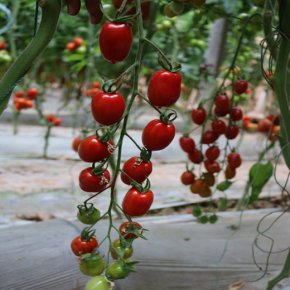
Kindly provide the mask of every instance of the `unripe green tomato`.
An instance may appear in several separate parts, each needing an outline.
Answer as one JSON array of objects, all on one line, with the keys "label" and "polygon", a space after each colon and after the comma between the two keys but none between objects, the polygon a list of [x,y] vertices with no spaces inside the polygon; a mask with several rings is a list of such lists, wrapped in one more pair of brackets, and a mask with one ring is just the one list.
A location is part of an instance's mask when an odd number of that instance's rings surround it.
[{"label": "unripe green tomato", "polygon": [[120,260],[115,262],[111,264],[110,264],[106,270],[106,277],[111,280],[123,279],[124,278],[128,276],[130,272],[130,270],[126,269],[126,268],[123,261]]},{"label": "unripe green tomato", "polygon": [[131,257],[133,254],[133,248],[131,247],[122,248],[121,245],[121,241],[118,239],[113,242],[111,247],[110,249],[111,255],[113,259],[118,259],[120,255],[123,259],[127,259]]},{"label": "unripe green tomato", "polygon": [[170,20],[166,19],[162,21],[162,27],[163,29],[167,29],[172,27],[172,22]]},{"label": "unripe green tomato", "polygon": [[100,211],[98,209],[94,208],[91,209],[87,211],[82,211],[77,214],[77,217],[79,221],[85,224],[90,225],[94,224],[99,220],[100,216]]},{"label": "unripe green tomato", "polygon": [[80,271],[85,275],[91,276],[95,276],[99,275],[103,272],[105,268],[105,264],[104,260],[99,254],[91,253],[89,254],[88,254],[81,256],[80,265]]},{"label": "unripe green tomato", "polygon": [[86,46],[83,45],[79,47],[76,49],[76,52],[81,53],[86,53],[87,49]]},{"label": "unripe green tomato", "polygon": [[103,276],[96,276],[91,279],[86,283],[85,290],[112,290],[114,285],[114,284],[110,282]]},{"label": "unripe green tomato", "polygon": [[0,51],[0,63],[10,63],[12,60],[11,56],[9,55],[7,51],[3,50],[4,51]]}]

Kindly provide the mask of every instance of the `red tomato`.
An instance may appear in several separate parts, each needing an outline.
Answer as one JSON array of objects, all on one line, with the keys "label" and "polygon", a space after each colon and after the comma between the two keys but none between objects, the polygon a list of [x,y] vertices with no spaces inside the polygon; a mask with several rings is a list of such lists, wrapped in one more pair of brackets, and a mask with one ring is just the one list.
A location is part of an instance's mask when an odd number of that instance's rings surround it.
[{"label": "red tomato", "polygon": [[24,91],[18,91],[14,93],[14,97],[17,98],[24,98],[25,96],[25,95]]},{"label": "red tomato", "polygon": [[227,127],[225,134],[226,138],[230,140],[233,139],[234,139],[238,136],[239,132],[239,127],[235,125],[231,125]]},{"label": "red tomato", "polygon": [[100,34],[100,39],[99,37],[101,51],[104,58],[114,64],[117,62],[123,61],[128,55],[131,49],[132,41],[132,31],[130,25],[125,23],[120,23],[108,22],[103,25]]},{"label": "red tomato", "polygon": [[271,129],[273,125],[271,121],[268,119],[263,119],[259,120],[258,124],[257,129],[259,132],[263,132],[267,133],[270,132]]},{"label": "red tomato", "polygon": [[212,162],[208,160],[205,160],[204,163],[204,165],[206,169],[209,173],[216,173],[220,172],[221,168],[218,162],[214,161]]},{"label": "red tomato", "polygon": [[181,176],[181,181],[184,185],[188,185],[192,184],[195,180],[195,176],[196,177],[194,173],[190,171],[184,171]]},{"label": "red tomato", "polygon": [[114,146],[112,141],[110,140],[106,143],[103,142],[95,136],[89,136],[80,143],[79,146],[78,151],[80,159],[81,159],[86,162],[98,162],[106,158],[113,153],[114,149]]},{"label": "red tomato", "polygon": [[228,165],[227,166],[224,173],[225,173],[225,178],[227,179],[231,179],[235,177],[236,173],[236,169],[231,167]]},{"label": "red tomato", "polygon": [[213,161],[214,161],[219,158],[220,153],[220,149],[216,146],[212,146],[210,147],[206,150],[205,154],[208,160]]},{"label": "red tomato", "polygon": [[193,152],[193,151],[195,148],[195,141],[190,137],[182,136],[181,138],[180,136],[179,143],[181,148],[184,152],[189,153]]},{"label": "red tomato", "polygon": [[238,95],[246,92],[248,88],[248,82],[244,80],[237,80],[236,82],[235,80],[234,86],[234,90],[237,95],[238,93]]},{"label": "red tomato", "polygon": [[143,130],[142,137],[142,141],[144,146],[150,151],[156,151],[161,150],[165,148],[171,143],[174,138],[175,134],[175,126],[171,123],[172,124],[167,124],[158,119],[155,119],[148,123]]},{"label": "red tomato", "polygon": [[199,125],[203,124],[204,120],[205,121],[207,114],[206,110],[205,109],[200,107],[201,108],[193,109],[191,115],[192,119],[195,124]]},{"label": "red tomato", "polygon": [[136,233],[142,234],[143,232],[142,227],[139,223],[135,222],[125,222],[120,225],[119,230],[120,234],[126,239],[135,239],[139,237],[134,233],[138,232]]},{"label": "red tomato", "polygon": [[88,97],[92,97],[99,93],[100,91],[100,89],[98,88],[89,88],[91,89],[87,89],[85,93],[86,96]]},{"label": "red tomato", "polygon": [[241,108],[237,107],[233,107],[231,112],[230,115],[230,116],[233,121],[240,121],[243,117],[243,113]]},{"label": "red tomato", "polygon": [[232,152],[228,154],[227,159],[228,163],[231,168],[237,168],[241,166],[242,162],[242,160],[240,154],[235,152]]},{"label": "red tomato", "polygon": [[84,40],[84,39],[79,37],[75,37],[73,40],[73,42],[76,46],[77,47],[81,46],[83,44]]},{"label": "red tomato", "polygon": [[93,116],[96,121],[102,125],[108,126],[118,122],[121,120],[126,107],[125,101],[121,94],[117,93],[107,93],[100,91],[92,97],[91,108]]},{"label": "red tomato", "polygon": [[211,126],[213,131],[220,135],[225,133],[226,129],[226,125],[224,121],[222,120],[217,119],[217,120],[212,121]]},{"label": "red tomato", "polygon": [[34,100],[38,95],[38,89],[36,88],[32,88],[27,91],[27,95],[29,99]]},{"label": "red tomato", "polygon": [[219,135],[213,131],[212,130],[208,130],[204,132],[202,136],[202,143],[205,144],[209,144],[213,143],[218,139]]},{"label": "red tomato", "polygon": [[229,112],[231,107],[231,102],[229,97],[225,94],[221,94],[217,96],[215,100],[215,104],[217,108],[224,112],[226,111]]},{"label": "red tomato", "polygon": [[182,77],[180,73],[175,73],[165,70],[161,70],[154,73],[149,82],[148,91],[148,97],[150,101],[154,106],[161,107],[165,106],[168,107],[174,104],[178,99],[180,95],[181,91],[181,85]]},{"label": "red tomato", "polygon": [[151,174],[152,170],[152,165],[151,161],[144,161],[138,157],[132,157],[126,161],[123,166],[121,174],[121,178],[124,183],[130,185],[131,183],[130,177],[131,178],[136,181],[136,182],[141,183],[146,180],[147,177]]},{"label": "red tomato", "polygon": [[0,43],[0,50],[5,50],[6,48],[6,44],[5,40],[2,40]]},{"label": "red tomato", "polygon": [[60,118],[55,118],[54,123],[55,126],[60,126],[62,123],[62,119]]},{"label": "red tomato", "polygon": [[74,138],[72,142],[72,146],[71,144],[73,150],[77,152],[78,152],[78,149],[79,145],[83,139],[81,136],[78,136]]},{"label": "red tomato", "polygon": [[71,243],[71,248],[73,252],[76,256],[80,256],[87,253],[91,253],[93,251],[98,247],[98,243],[95,237],[92,237],[87,241],[81,239],[81,236],[77,236]]},{"label": "red tomato", "polygon": [[145,215],[149,209],[153,201],[154,197],[153,192],[150,190],[146,191],[148,192],[143,193],[137,190],[136,188],[132,187],[126,194],[123,200],[122,205],[123,210],[125,214],[132,217],[136,217]]},{"label": "red tomato", "polygon": [[72,51],[76,50],[77,47],[76,46],[74,42],[69,42],[68,44],[67,42],[66,48],[68,51]]},{"label": "red tomato", "polygon": [[200,164],[203,160],[204,159],[203,154],[201,151],[196,148],[189,154],[188,153],[188,157],[193,163],[198,164]]},{"label": "red tomato", "polygon": [[27,109],[33,107],[33,102],[30,100],[28,100],[24,98],[14,98],[13,102],[15,109],[19,111],[23,109]]},{"label": "red tomato", "polygon": [[93,167],[88,167],[80,172],[79,177],[79,185],[82,190],[88,192],[99,192],[103,190],[108,184],[110,181],[110,174],[108,170],[105,170],[102,174],[98,175],[94,175],[92,171],[93,171]]}]

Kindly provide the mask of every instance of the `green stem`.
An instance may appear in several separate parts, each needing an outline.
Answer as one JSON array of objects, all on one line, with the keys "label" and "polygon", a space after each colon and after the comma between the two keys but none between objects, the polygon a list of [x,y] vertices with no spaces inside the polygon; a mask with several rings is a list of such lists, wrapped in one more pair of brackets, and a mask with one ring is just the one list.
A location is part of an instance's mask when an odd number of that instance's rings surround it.
[{"label": "green stem", "polygon": [[16,110],[14,110],[13,113],[13,133],[14,135],[18,134],[18,127],[19,123],[20,111]]},{"label": "green stem", "polygon": [[28,71],[37,57],[47,46],[55,32],[61,8],[61,0],[44,0],[39,2],[42,9],[42,19],[37,33],[30,43],[22,53],[11,66],[0,81],[0,116],[6,108],[11,94],[15,86]]},{"label": "green stem", "polygon": [[46,133],[44,137],[45,140],[43,152],[43,158],[47,158],[47,152],[49,143],[50,133],[51,135],[51,130],[53,126],[52,124],[48,124],[47,126]]}]

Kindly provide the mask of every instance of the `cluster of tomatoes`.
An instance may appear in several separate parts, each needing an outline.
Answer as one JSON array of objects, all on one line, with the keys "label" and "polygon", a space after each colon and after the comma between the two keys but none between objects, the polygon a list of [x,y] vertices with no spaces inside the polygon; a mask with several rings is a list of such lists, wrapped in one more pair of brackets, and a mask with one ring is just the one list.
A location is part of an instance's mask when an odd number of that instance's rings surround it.
[{"label": "cluster of tomatoes", "polygon": [[54,116],[53,114],[50,114],[46,116],[46,120],[47,120],[49,125],[52,126],[60,126],[62,123],[62,119],[59,117]]},{"label": "cluster of tomatoes", "polygon": [[33,106],[33,101],[38,97],[39,93],[37,88],[31,88],[26,91],[20,90],[22,91],[17,91],[12,95],[14,96],[13,100],[13,104],[16,111],[20,111],[24,109],[32,108]]},{"label": "cluster of tomatoes", "polygon": [[[206,110],[201,106],[192,110],[191,115],[193,123],[197,125],[203,125],[202,134],[198,146],[192,137],[187,134],[181,137],[179,141],[182,150],[188,154],[188,158],[193,164],[202,166],[203,171],[199,177],[193,171],[189,169],[182,173],[181,178],[181,182],[185,185],[190,185],[191,192],[206,198],[212,195],[212,188],[216,183],[217,175],[223,170],[226,181],[232,179],[236,176],[236,169],[241,166],[242,162],[240,154],[233,149],[228,154],[227,148],[221,149],[216,142],[222,136],[226,137],[227,143],[236,138],[239,133],[239,123],[243,118],[243,113],[241,108],[233,104],[230,97],[225,93],[220,93],[215,98],[214,103],[213,114],[209,116]],[[233,90],[235,94],[239,95],[245,92],[248,87],[248,83],[243,80],[236,80],[233,85]],[[226,156],[226,160],[219,160],[222,150],[226,151],[222,156]],[[210,125],[210,129],[205,129],[205,125]],[[205,144],[207,148],[203,148]]]},{"label": "cluster of tomatoes", "polygon": [[259,132],[267,135],[270,141],[276,141],[280,132],[280,115],[269,115],[262,119],[253,118],[249,116],[244,116],[243,119],[243,125],[244,129],[250,132]]},{"label": "cluster of tomatoes", "polygon": [[67,43],[66,45],[66,49],[71,52],[76,51],[78,48],[83,47],[84,47],[84,39],[80,37],[75,37],[72,41]]}]

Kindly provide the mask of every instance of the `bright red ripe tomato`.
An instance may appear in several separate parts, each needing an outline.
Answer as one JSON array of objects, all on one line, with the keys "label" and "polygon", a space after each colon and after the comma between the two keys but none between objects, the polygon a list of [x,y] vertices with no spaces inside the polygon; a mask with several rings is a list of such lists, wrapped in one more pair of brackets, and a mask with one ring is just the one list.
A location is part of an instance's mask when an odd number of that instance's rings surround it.
[{"label": "bright red ripe tomato", "polygon": [[233,107],[231,111],[230,116],[233,121],[240,121],[243,117],[243,113],[241,108],[237,107]]},{"label": "bright red ripe tomato", "polygon": [[193,122],[198,125],[204,124],[202,123],[205,121],[207,114],[206,110],[203,108],[200,107],[196,109],[193,109],[191,114]]},{"label": "bright red ripe tomato", "polygon": [[106,93],[100,90],[97,94],[92,97],[91,108],[93,116],[96,121],[102,125],[108,126],[118,122],[121,120],[126,107],[124,99],[122,95],[118,93]]},{"label": "bright red ripe tomato", "polygon": [[165,70],[161,70],[154,73],[149,82],[148,91],[148,97],[152,105],[159,107],[163,107],[164,106],[168,107],[174,104],[178,99],[180,95],[181,91],[181,87],[182,77],[180,73],[175,73]]},{"label": "bright red ripe tomato", "polygon": [[73,39],[73,43],[78,47],[80,46],[84,43],[84,39],[80,37],[76,37]]},{"label": "bright red ripe tomato", "polygon": [[234,84],[234,90],[237,95],[238,93],[238,95],[246,92],[248,88],[248,82],[244,80],[236,80]]},{"label": "bright red ripe tomato", "polygon": [[192,153],[188,154],[188,158],[194,163],[196,164],[200,164],[203,160],[204,157],[203,156],[202,152],[199,150],[195,148]]},{"label": "bright red ripe tomato", "polygon": [[60,126],[62,123],[62,119],[60,118],[55,118],[53,123],[54,123],[55,126]]},{"label": "bright red ripe tomato", "polygon": [[239,132],[239,127],[235,125],[229,125],[226,130],[225,135],[227,139],[232,140],[230,139],[234,139],[238,136]]},{"label": "bright red ripe tomato", "polygon": [[55,122],[56,117],[54,115],[50,114],[49,115],[48,114],[46,118],[48,122],[53,123]]},{"label": "bright red ripe tomato", "polygon": [[98,242],[95,237],[91,237],[88,241],[84,240],[81,239],[81,236],[77,236],[71,243],[71,248],[73,252],[76,256],[80,256],[87,253],[90,253],[95,250],[98,246]]},{"label": "bright red ripe tomato", "polygon": [[66,48],[68,51],[72,51],[76,50],[77,47],[76,46],[74,42],[69,42],[68,44],[67,42]]},{"label": "bright red ripe tomato", "polygon": [[78,149],[79,145],[83,139],[81,136],[77,136],[73,139],[72,144],[71,146],[74,151],[78,152]]},{"label": "bright red ripe tomato", "polygon": [[221,168],[218,162],[214,161],[212,162],[208,160],[205,160],[204,163],[204,165],[206,169],[209,173],[216,173],[220,172]]},{"label": "bright red ripe tomato", "polygon": [[193,151],[195,148],[195,141],[190,137],[182,136],[181,138],[180,136],[179,143],[181,148],[184,152],[189,153],[193,152]]},{"label": "bright red ripe tomato", "polygon": [[219,135],[213,131],[212,130],[208,130],[206,131],[205,131],[202,137],[202,143],[205,144],[209,144],[213,143],[218,139]]},{"label": "bright red ripe tomato", "polygon": [[32,100],[34,100],[38,95],[38,89],[36,88],[32,88],[28,90],[27,93],[27,97]]},{"label": "bright red ripe tomato", "polygon": [[221,95],[216,96],[215,103],[216,107],[223,111],[228,111],[229,113],[231,106],[231,102],[229,97],[225,94],[219,94]]},{"label": "bright red ripe tomato", "polygon": [[175,134],[175,127],[172,123],[168,124],[165,123],[158,119],[155,119],[148,123],[143,130],[142,137],[142,142],[145,147],[150,151],[156,151],[161,150],[165,148],[171,143],[174,138]]},{"label": "bright red ripe tomato", "polygon": [[103,142],[95,136],[90,136],[85,139],[79,144],[78,151],[80,159],[86,162],[98,162],[106,158],[113,153],[114,149],[114,146],[112,141],[110,140],[106,143]]},{"label": "bright red ripe tomato", "polygon": [[6,48],[6,44],[5,40],[2,40],[0,43],[0,50],[5,50]]},{"label": "bright red ripe tomato", "polygon": [[98,175],[94,175],[92,171],[93,171],[93,167],[88,167],[80,172],[79,177],[79,185],[82,190],[88,192],[99,192],[103,190],[106,187],[110,181],[110,174],[108,170],[104,170],[103,174]]},{"label": "bright red ripe tomato", "polygon": [[184,171],[181,176],[181,181],[184,185],[188,185],[192,184],[195,180],[196,177],[194,173],[190,171]]},{"label": "bright red ripe tomato", "polygon": [[227,159],[228,163],[231,168],[237,168],[241,166],[242,162],[242,160],[240,154],[235,152],[232,152],[228,154]]},{"label": "bright red ripe tomato", "polygon": [[218,134],[220,135],[225,133],[227,127],[226,126],[225,122],[222,120],[217,119],[217,120],[212,121],[211,126],[213,131]]},{"label": "bright red ripe tomato", "polygon": [[130,185],[132,181],[131,181],[130,177],[131,178],[136,181],[136,182],[141,183],[146,180],[147,177],[151,174],[152,170],[152,165],[151,161],[144,161],[140,158],[138,157],[132,157],[126,161],[123,166],[121,174],[121,178],[124,183]]},{"label": "bright red ripe tomato", "polygon": [[146,214],[150,207],[153,202],[154,196],[152,191],[148,190],[147,192],[143,193],[136,189],[136,188],[132,187],[126,194],[123,200],[122,205],[123,210],[126,215],[133,217],[144,216],[142,215]]},{"label": "bright red ripe tomato", "polygon": [[104,58],[114,64],[117,62],[123,61],[128,55],[131,49],[132,41],[132,31],[130,25],[125,23],[120,23],[108,22],[103,25],[101,30],[99,39],[101,52]]},{"label": "bright red ripe tomato", "polygon": [[216,146],[212,146],[210,147],[206,150],[205,155],[209,161],[214,161],[219,158],[220,153],[220,149]]},{"label": "bright red ripe tomato", "polygon": [[130,239],[134,239],[138,238],[138,235],[135,234],[136,232],[141,235],[143,232],[142,227],[139,223],[135,222],[127,222],[129,221],[122,223],[119,228],[120,235],[121,234],[126,240]]},{"label": "bright red ripe tomato", "polygon": [[17,98],[24,98],[25,96],[25,95],[24,91],[18,91],[14,93],[14,97]]}]

